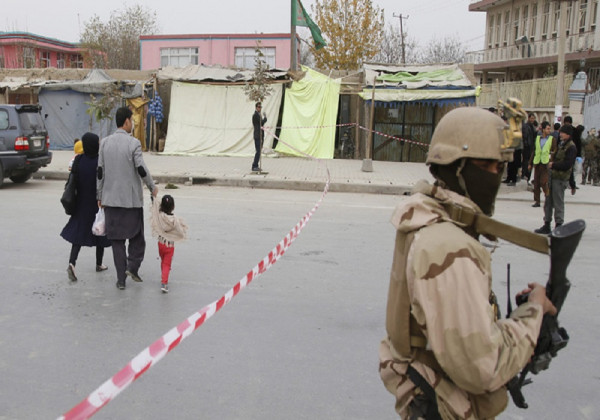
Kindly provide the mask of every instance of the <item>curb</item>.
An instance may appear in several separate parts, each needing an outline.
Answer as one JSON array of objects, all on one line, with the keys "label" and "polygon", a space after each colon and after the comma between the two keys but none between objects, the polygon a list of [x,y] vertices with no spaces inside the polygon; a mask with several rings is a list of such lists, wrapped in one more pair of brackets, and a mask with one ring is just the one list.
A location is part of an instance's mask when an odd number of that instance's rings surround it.
[{"label": "curb", "polygon": [[[152,178],[159,184],[174,183],[172,184],[201,185],[229,187],[260,188],[265,189],[283,189],[305,191],[314,191],[321,192],[325,187],[325,182],[317,181],[287,180],[262,179],[234,178],[219,178],[196,176],[164,175],[157,175]],[[331,182],[329,188],[329,192],[361,193],[399,195],[404,195],[412,190],[412,186],[368,184],[358,184],[338,182]],[[60,171],[43,171],[41,170],[33,174],[34,179],[60,180],[65,181],[68,179],[68,172]]]},{"label": "curb", "polygon": [[[319,181],[294,180],[290,179],[285,180],[269,179],[265,177],[261,179],[241,177],[228,177],[219,178],[202,176],[160,175],[152,176],[158,184],[166,185],[167,183],[191,185],[200,185],[226,187],[232,187],[310,191],[322,192],[325,187],[325,182]],[[375,194],[398,195],[408,195],[414,186],[407,185],[361,184],[346,182],[330,182],[329,192]],[[500,201],[531,202],[531,198],[511,197],[507,195],[512,192],[525,191],[526,183],[520,188],[518,183],[515,188],[502,186],[496,199]],[[64,171],[55,171],[41,170],[33,174],[32,179],[39,179],[58,180],[67,181],[69,172]],[[600,205],[598,202],[584,201],[568,202],[569,205]]]}]

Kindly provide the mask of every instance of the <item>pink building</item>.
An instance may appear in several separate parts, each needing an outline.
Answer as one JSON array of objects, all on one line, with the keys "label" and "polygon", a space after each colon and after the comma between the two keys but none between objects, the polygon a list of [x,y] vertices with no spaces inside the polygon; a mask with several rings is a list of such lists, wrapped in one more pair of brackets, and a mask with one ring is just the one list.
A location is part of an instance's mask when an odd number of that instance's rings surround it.
[{"label": "pink building", "polygon": [[157,69],[168,66],[183,67],[190,65],[220,65],[226,67],[232,66],[249,69],[254,68],[255,49],[259,40],[266,64],[271,68],[289,69],[291,57],[290,46],[290,34],[281,33],[277,34],[215,34],[193,35],[156,35],[140,36],[140,70],[147,70]]},{"label": "pink building", "polygon": [[0,68],[44,68],[48,67],[61,68],[87,68],[90,66],[85,65],[83,56],[85,51],[76,44],[67,42],[30,33],[26,32],[0,32]]}]

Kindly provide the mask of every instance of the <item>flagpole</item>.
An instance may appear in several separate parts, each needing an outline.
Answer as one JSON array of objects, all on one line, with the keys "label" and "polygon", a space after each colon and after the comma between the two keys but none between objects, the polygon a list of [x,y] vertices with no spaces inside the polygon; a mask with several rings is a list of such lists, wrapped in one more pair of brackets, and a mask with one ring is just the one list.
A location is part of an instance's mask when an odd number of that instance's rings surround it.
[{"label": "flagpole", "polygon": [[291,57],[290,64],[290,69],[295,72],[297,68],[297,61],[296,28],[296,19],[297,9],[294,4],[298,0],[291,0],[291,15],[290,48],[291,49],[290,53]]}]

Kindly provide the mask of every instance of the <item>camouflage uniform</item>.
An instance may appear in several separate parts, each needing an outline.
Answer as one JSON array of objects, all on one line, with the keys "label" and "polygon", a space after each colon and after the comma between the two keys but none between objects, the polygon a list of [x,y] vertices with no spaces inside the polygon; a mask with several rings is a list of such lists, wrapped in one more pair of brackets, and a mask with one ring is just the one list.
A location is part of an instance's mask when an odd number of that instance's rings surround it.
[{"label": "camouflage uniform", "polygon": [[[542,305],[527,302],[518,307],[508,319],[497,319],[497,312],[491,304],[491,255],[477,240],[451,219],[443,206],[444,203],[456,203],[480,213],[476,204],[468,198],[448,190],[421,181],[416,187],[413,195],[397,207],[392,217],[392,223],[397,231],[387,308],[386,327],[388,336],[380,344],[380,375],[386,387],[396,398],[396,410],[403,419],[414,414],[413,398],[422,392],[407,376],[408,365],[418,371],[435,390],[439,414],[444,419],[466,419],[493,418],[505,409],[507,402],[507,392],[504,386],[527,362],[533,352],[542,320]],[[410,330],[410,345],[407,344],[402,318],[408,304],[410,308],[411,325],[416,325],[419,331]],[[409,357],[402,349],[409,345]],[[419,344],[418,334],[423,338],[423,343]]]},{"label": "camouflage uniform", "polygon": [[598,170],[600,157],[600,140],[597,138],[592,138],[584,147],[584,159],[582,175],[582,184],[589,183],[593,183],[594,185],[598,185],[600,181],[599,172]]}]

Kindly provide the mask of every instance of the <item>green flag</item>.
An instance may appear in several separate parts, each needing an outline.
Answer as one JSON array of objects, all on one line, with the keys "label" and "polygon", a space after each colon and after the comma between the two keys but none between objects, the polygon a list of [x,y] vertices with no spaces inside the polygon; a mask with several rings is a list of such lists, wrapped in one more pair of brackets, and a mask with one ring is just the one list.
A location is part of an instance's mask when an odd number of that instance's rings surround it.
[{"label": "green flag", "polygon": [[306,11],[299,0],[292,0],[292,25],[297,26],[302,26],[307,27],[310,29],[312,37],[314,41],[316,50],[320,49],[327,45],[321,34],[320,28],[315,24]]}]

